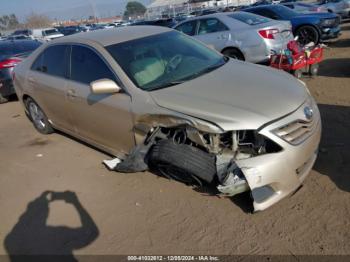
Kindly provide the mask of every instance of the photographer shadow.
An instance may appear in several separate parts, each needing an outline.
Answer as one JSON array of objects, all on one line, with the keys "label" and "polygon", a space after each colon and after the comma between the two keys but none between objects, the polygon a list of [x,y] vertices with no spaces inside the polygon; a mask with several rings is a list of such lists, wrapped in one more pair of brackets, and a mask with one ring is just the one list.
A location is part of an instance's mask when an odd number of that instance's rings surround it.
[{"label": "photographer shadow", "polygon": [[[81,249],[92,243],[99,236],[99,230],[91,217],[81,204],[74,192],[67,191],[63,192],[55,192],[45,191],[37,198],[28,204],[26,211],[22,214],[17,223],[6,237],[4,241],[4,246],[10,257],[11,262],[22,261],[27,261],[31,258],[32,261],[77,261],[73,254],[73,250]],[[49,213],[49,203],[58,200],[63,200],[67,203],[73,205],[79,215],[81,226],[77,228],[73,228],[65,226],[47,226],[47,221]],[[33,255],[30,257],[27,255]]]}]

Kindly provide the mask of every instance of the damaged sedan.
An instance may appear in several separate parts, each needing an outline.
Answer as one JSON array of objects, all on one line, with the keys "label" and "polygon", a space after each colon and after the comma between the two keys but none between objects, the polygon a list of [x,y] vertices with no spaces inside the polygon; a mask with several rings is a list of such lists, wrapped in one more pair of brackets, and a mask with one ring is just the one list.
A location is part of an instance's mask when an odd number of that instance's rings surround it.
[{"label": "damaged sedan", "polygon": [[286,73],[266,67],[230,59],[211,49],[194,39],[172,29],[148,26],[137,26],[77,34],[59,39],[43,45],[15,69],[15,90],[35,128],[43,134],[50,134],[56,129],[69,134],[117,157],[118,161],[109,166],[119,172],[134,172],[150,170],[172,179],[199,186],[206,184],[214,185],[221,195],[232,196],[247,191],[251,192],[255,211],[263,210],[297,190],[310,171],[316,159],[321,132],[321,123],[319,111],[305,84]]}]

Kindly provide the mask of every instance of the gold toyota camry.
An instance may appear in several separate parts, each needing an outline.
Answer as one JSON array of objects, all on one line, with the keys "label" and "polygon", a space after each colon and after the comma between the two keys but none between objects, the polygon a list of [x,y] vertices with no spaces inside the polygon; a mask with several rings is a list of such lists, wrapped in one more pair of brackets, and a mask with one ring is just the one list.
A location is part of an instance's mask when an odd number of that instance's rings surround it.
[{"label": "gold toyota camry", "polygon": [[112,168],[120,172],[135,172],[149,169],[167,177],[198,186],[213,184],[221,195],[231,196],[250,190],[255,211],[265,209],[297,190],[310,171],[316,159],[321,132],[321,123],[319,111],[305,84],[282,71],[231,59],[222,55],[194,39],[172,29],[148,26],[134,26],[78,34],[55,40],[42,46],[15,68],[14,84],[16,92],[35,128],[45,135],[60,130],[116,156],[121,161]]}]

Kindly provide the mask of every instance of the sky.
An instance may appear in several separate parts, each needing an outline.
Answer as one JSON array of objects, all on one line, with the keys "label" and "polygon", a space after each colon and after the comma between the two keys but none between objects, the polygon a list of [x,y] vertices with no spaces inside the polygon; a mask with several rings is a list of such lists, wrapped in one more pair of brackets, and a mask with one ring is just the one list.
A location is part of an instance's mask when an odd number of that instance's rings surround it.
[{"label": "sky", "polygon": [[[128,0],[0,0],[0,15],[2,15],[14,13],[19,19],[23,21],[27,15],[33,12],[36,13],[45,14],[51,17],[51,18],[66,19],[70,16],[75,13],[77,18],[90,15],[89,13],[93,9],[92,6],[95,6],[98,16],[115,15],[119,14],[123,11],[126,4]],[[149,4],[151,0],[140,0],[145,4]],[[81,13],[79,13],[79,7],[85,7],[81,9]]]}]

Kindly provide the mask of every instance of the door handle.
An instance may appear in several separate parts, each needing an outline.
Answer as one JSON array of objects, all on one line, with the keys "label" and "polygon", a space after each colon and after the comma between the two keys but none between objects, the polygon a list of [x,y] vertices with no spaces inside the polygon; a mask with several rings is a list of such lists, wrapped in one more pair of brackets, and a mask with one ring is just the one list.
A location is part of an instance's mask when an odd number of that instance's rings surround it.
[{"label": "door handle", "polygon": [[77,97],[76,96],[76,94],[74,90],[71,89],[67,91],[67,96],[73,98]]}]

